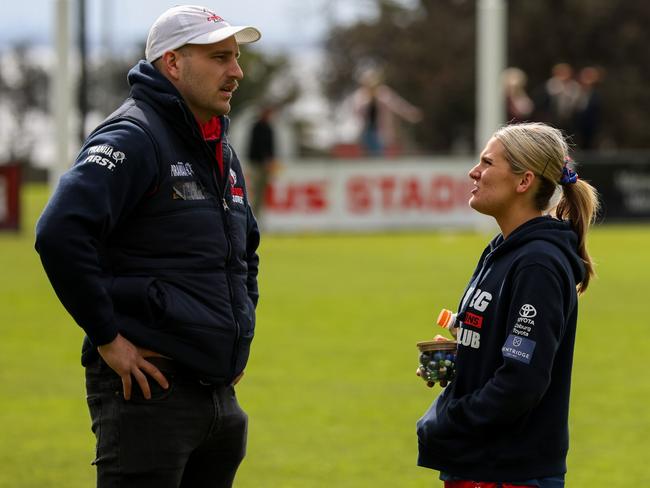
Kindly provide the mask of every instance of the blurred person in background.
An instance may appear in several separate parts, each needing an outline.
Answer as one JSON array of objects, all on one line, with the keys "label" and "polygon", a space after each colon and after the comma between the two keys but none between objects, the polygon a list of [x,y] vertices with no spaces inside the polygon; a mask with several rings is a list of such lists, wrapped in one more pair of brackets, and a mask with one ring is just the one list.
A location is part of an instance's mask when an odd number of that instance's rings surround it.
[{"label": "blurred person in background", "polygon": [[592,150],[596,148],[601,119],[601,98],[598,90],[598,86],[602,79],[601,71],[595,67],[589,66],[581,69],[578,76],[578,82],[580,86],[580,94],[575,115],[575,141],[578,147],[583,150]]},{"label": "blurred person in background", "polygon": [[274,130],[271,121],[273,110],[273,106],[266,106],[261,109],[258,117],[251,128],[248,149],[249,171],[251,176],[252,188],[252,205],[254,214],[258,220],[263,210],[265,192],[275,159],[275,139]]},{"label": "blurred person in background", "polygon": [[529,120],[534,108],[534,104],[532,100],[526,92],[527,76],[520,68],[511,67],[504,70],[502,77],[506,103],[506,107],[507,119],[510,123],[515,122],[523,122]]},{"label": "blurred person in background", "polygon": [[535,114],[535,120],[547,123],[554,127],[562,130],[569,134],[573,134],[573,126],[578,103],[580,96],[580,87],[578,83],[574,78],[574,71],[572,66],[567,63],[559,63],[553,66],[551,76],[544,85],[539,102],[536,103],[537,110]]},{"label": "blurred person in background", "polygon": [[246,449],[247,416],[237,402],[234,387],[244,372],[253,335],[258,294],[257,284],[259,231],[247,199],[242,168],[227,138],[231,97],[244,76],[238,62],[239,44],[259,40],[259,30],[248,26],[232,26],[208,8],[184,5],[163,12],[150,29],[144,59],[129,72],[130,97],[87,138],[73,167],[64,175],[37,224],[36,248],[53,287],[68,312],[85,332],[81,360],[86,369],[87,398],[96,442],[97,487],[230,487]]},{"label": "blurred person in background", "polygon": [[[523,487],[558,488],[564,486],[568,446],[568,421],[571,375],[578,308],[578,295],[584,293],[594,275],[594,266],[586,248],[587,231],[598,209],[596,190],[571,170],[567,143],[559,130],[541,123],[507,125],[498,130],[489,141],[468,176],[475,182],[469,204],[475,211],[494,217],[501,231],[484,250],[459,305],[457,339],[456,376],[418,422],[419,465],[440,471],[446,488],[487,487]],[[558,184],[562,195],[556,206],[547,212]]]},{"label": "blurred person in background", "polygon": [[396,117],[411,123],[418,123],[422,118],[422,113],[420,109],[411,104],[384,83],[381,73],[375,69],[368,69],[362,73],[359,79],[359,86],[352,96],[352,102],[354,110],[361,122],[361,145],[367,155],[374,156],[392,155],[398,153],[400,148]]}]

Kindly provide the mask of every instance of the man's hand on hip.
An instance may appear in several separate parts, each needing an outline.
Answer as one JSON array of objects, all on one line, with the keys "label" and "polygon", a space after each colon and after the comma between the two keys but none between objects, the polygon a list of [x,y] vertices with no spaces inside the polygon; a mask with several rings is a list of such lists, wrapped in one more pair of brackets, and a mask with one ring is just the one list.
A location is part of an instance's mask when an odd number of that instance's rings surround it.
[{"label": "man's hand on hip", "polygon": [[159,354],[145,349],[139,348],[122,336],[118,334],[116,338],[111,342],[98,347],[98,352],[107,364],[121,377],[123,386],[123,392],[125,400],[129,400],[131,396],[132,384],[132,376],[134,377],[141,389],[145,398],[150,400],[151,396],[151,391],[145,373],[146,373],[156,380],[162,388],[167,389],[169,384],[164,375],[151,363],[146,360],[146,357],[159,356]]}]

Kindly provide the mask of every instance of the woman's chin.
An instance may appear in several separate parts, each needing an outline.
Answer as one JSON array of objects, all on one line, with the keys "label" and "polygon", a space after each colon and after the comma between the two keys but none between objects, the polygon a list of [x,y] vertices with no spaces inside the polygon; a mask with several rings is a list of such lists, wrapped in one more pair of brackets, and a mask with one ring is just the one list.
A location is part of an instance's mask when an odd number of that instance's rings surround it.
[{"label": "woman's chin", "polygon": [[471,197],[469,201],[469,206],[474,210],[479,213],[490,216],[492,215],[486,207],[480,204],[482,203],[475,198],[476,197]]}]

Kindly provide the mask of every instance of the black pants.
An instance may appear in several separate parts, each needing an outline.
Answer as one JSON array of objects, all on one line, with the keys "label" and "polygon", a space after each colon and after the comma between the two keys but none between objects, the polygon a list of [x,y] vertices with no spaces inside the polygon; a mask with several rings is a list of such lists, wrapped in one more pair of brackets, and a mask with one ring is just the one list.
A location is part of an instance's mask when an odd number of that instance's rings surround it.
[{"label": "black pants", "polygon": [[165,391],[153,379],[148,378],[152,393],[151,400],[145,400],[137,383],[133,381],[132,396],[128,402],[123,399],[121,379],[101,359],[86,368],[87,399],[92,421],[92,430],[97,440],[96,459],[91,463],[97,466],[97,488],[131,487],[182,488],[214,488],[231,487],[238,467],[245,454],[247,430],[247,415],[239,406],[232,386],[205,385],[191,375],[176,371],[165,371],[166,367],[158,365],[171,386]]}]

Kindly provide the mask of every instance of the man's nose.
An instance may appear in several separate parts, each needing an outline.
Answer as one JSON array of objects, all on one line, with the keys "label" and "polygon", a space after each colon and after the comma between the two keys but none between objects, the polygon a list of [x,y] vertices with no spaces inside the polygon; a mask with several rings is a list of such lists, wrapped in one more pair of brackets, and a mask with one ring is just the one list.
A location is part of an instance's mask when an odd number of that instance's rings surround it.
[{"label": "man's nose", "polygon": [[243,79],[244,76],[243,71],[237,60],[235,59],[231,65],[230,73],[229,73],[232,78],[239,80]]}]

